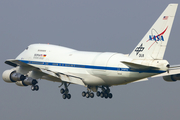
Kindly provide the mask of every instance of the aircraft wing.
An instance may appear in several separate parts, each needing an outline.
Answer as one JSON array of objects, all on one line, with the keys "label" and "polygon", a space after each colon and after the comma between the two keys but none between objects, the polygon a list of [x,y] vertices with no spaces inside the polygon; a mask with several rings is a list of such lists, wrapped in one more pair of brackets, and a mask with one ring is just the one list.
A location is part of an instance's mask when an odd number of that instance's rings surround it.
[{"label": "aircraft wing", "polygon": [[36,78],[36,79],[43,78],[48,78],[49,80],[52,79],[51,81],[67,82],[69,83],[81,85],[85,86],[85,85],[82,78],[70,73],[66,72],[66,74],[63,70],[63,72],[59,71],[54,71],[46,69],[39,68],[35,66],[25,63],[19,60],[11,59],[10,60],[6,60],[5,63],[11,66],[15,67],[19,66],[27,69],[30,71],[31,71],[35,72]]}]

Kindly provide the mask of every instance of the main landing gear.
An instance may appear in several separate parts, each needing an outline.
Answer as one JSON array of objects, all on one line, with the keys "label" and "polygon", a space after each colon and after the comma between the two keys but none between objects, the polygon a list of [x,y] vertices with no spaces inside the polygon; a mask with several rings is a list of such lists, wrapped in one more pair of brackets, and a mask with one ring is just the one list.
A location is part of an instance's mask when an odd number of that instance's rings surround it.
[{"label": "main landing gear", "polygon": [[90,91],[89,88],[87,92],[83,91],[82,94],[83,97],[90,98],[94,98],[94,94],[95,93],[91,92],[91,89]]},{"label": "main landing gear", "polygon": [[113,96],[111,92],[110,94],[110,90],[108,86],[106,86],[106,89],[103,85],[101,88],[103,90],[100,92],[101,91],[97,91],[96,95],[98,96],[96,97],[106,98],[104,99],[110,98],[110,100]]},{"label": "main landing gear", "polygon": [[62,85],[58,87],[60,87],[64,84],[64,87],[66,88],[61,88],[60,91],[61,95],[62,93],[62,98],[64,99],[68,98],[66,99],[70,99],[71,98],[71,94],[69,94],[69,90],[68,87],[70,84],[67,85],[67,83],[63,83],[62,84]]},{"label": "main landing gear", "polygon": [[[109,86],[88,86],[87,88],[87,92],[85,91],[82,92],[82,96],[88,98],[94,98],[94,94],[93,91],[96,92],[97,97],[99,97],[107,99],[108,97],[110,100],[113,96],[111,92],[110,94],[110,91]],[[60,90],[61,95],[62,93],[62,98],[65,99],[71,99],[71,94],[69,92],[68,85],[69,87],[70,83],[63,82],[59,87],[63,86],[64,84],[64,88],[61,88]],[[101,92],[99,91],[98,90],[99,87],[101,90]]]},{"label": "main landing gear", "polygon": [[[104,99],[110,98],[110,100],[113,96],[111,92],[110,94],[110,90],[108,86],[104,87],[106,86],[102,86],[98,88],[101,88],[102,91],[101,92],[99,91],[96,92],[97,97],[106,98]],[[84,90],[82,93],[83,98],[84,97],[89,98],[93,98],[94,97],[94,93],[90,91],[92,90],[88,88],[86,93]]]}]

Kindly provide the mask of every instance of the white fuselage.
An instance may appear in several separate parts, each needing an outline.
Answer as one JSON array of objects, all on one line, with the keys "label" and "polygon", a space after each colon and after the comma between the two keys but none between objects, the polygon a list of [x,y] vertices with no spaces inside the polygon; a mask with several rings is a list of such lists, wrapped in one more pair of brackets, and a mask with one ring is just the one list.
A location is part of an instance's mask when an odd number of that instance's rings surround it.
[{"label": "white fuselage", "polygon": [[[43,44],[34,44],[32,45],[31,45],[19,55],[16,59],[20,60],[24,62],[40,68],[43,68],[48,70],[52,70],[57,72],[66,73],[72,74],[77,76],[83,78],[84,83],[88,85],[106,85],[110,86],[115,85],[125,84],[139,80],[154,75],[159,74],[159,71],[154,72],[150,71],[132,71],[129,67],[122,63],[121,62],[121,61],[125,61],[130,62],[134,60],[130,58],[126,55],[118,53],[106,52],[91,52],[79,51],[72,49],[55,45]],[[61,80],[52,80],[51,78],[51,81],[61,82]]]}]

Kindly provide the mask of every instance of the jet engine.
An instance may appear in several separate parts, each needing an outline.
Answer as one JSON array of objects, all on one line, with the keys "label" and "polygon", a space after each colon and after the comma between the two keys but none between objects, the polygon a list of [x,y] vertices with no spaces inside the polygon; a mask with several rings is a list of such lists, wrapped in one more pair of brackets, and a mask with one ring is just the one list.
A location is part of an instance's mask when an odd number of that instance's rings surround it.
[{"label": "jet engine", "polygon": [[16,85],[21,86],[23,86],[34,85],[38,83],[37,80],[29,77],[28,76],[25,80],[21,81],[18,81],[17,80]]},{"label": "jet engine", "polygon": [[163,76],[163,79],[168,82],[174,82],[178,80],[180,80],[180,74],[177,74],[175,75]]},{"label": "jet engine", "polygon": [[17,72],[13,69],[9,70],[5,70],[2,75],[3,80],[6,82],[10,83],[18,81],[22,81],[25,80],[26,76],[23,75],[19,73],[15,73]]}]

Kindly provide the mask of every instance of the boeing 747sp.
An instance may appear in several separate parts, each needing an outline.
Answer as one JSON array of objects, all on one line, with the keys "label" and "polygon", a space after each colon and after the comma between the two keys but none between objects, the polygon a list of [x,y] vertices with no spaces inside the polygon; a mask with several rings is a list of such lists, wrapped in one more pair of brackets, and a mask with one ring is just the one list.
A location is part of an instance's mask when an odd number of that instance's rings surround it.
[{"label": "boeing 747sp", "polygon": [[2,77],[4,81],[10,83],[14,83],[19,86],[31,86],[32,91],[38,91],[39,87],[37,84],[39,79],[43,79],[56,82],[60,82],[62,84],[58,87],[61,87],[60,91],[62,95],[63,99],[70,99],[71,95],[68,88],[70,84],[74,84],[81,85],[87,87],[87,91],[82,91],[82,96],[88,98],[94,98],[94,91],[98,97],[105,98],[112,98],[113,96],[110,91],[110,87],[113,86],[126,84],[134,82],[146,80],[151,77],[163,76],[164,81],[175,81],[180,80],[180,65],[169,65],[168,61],[163,59],[163,58],[167,44],[172,26],[178,5],[179,4],[169,4],[164,11],[153,25],[139,43],[134,49],[131,54],[127,55],[119,53],[105,52],[94,52],[80,51],[73,49],[56,45],[46,44],[33,44],[28,46],[23,52],[18,55],[16,59],[9,59],[4,62],[14,68],[7,70],[3,71]]}]

